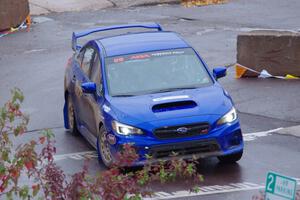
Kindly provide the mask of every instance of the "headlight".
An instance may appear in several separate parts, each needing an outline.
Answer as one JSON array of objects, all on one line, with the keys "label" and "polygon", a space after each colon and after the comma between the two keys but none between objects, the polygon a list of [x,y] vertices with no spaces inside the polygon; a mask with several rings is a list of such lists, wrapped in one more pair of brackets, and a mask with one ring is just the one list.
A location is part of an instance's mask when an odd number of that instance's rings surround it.
[{"label": "headlight", "polygon": [[142,130],[128,125],[126,125],[116,121],[113,121],[112,123],[112,127],[115,132],[121,135],[126,135],[139,134],[143,134]]},{"label": "headlight", "polygon": [[221,125],[226,123],[230,123],[236,120],[237,118],[237,113],[235,108],[233,107],[230,111],[223,116],[217,123],[219,125]]}]

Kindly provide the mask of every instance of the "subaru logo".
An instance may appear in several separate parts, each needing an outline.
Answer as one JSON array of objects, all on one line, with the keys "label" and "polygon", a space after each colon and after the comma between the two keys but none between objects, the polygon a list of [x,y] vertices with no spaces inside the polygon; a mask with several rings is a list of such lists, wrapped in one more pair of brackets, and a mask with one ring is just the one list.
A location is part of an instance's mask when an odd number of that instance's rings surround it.
[{"label": "subaru logo", "polygon": [[188,132],[188,128],[184,127],[181,127],[176,130],[178,134],[179,133],[187,133]]}]

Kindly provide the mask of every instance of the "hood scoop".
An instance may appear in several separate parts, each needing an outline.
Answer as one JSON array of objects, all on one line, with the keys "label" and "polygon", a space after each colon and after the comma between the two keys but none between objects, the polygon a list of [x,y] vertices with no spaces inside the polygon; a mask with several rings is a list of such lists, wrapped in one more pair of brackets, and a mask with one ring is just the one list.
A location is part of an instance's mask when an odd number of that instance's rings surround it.
[{"label": "hood scoop", "polygon": [[171,111],[175,110],[179,110],[193,108],[197,106],[196,102],[189,100],[187,101],[169,102],[167,103],[157,104],[152,107],[152,111],[155,113]]}]

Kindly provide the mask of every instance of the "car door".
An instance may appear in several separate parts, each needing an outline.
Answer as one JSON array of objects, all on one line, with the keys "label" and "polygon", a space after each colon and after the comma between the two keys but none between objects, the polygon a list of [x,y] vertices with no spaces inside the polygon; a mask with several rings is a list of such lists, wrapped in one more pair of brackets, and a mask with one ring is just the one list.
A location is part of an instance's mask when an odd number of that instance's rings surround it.
[{"label": "car door", "polygon": [[71,96],[74,106],[75,115],[78,125],[80,125],[80,116],[78,107],[80,94],[82,92],[80,84],[82,77],[81,63],[82,63],[83,56],[85,52],[85,48],[82,48],[81,51],[74,55],[73,62],[73,64],[71,76],[71,84],[70,88]]},{"label": "car door", "polygon": [[102,120],[102,114],[100,110],[100,108],[102,105],[104,100],[103,95],[102,75],[101,70],[101,65],[100,56],[99,54],[96,50],[91,65],[91,67],[89,77],[89,81],[96,83],[97,87],[96,93],[92,94],[85,94],[82,96],[82,100],[84,103],[85,107],[83,117],[84,115],[84,123],[88,127],[86,127],[89,131],[95,138],[92,139],[96,139],[99,127],[99,125]]},{"label": "car door", "polygon": [[[88,45],[84,47],[83,47],[79,55],[78,61],[79,65],[76,70],[74,74],[75,78],[74,89],[74,101],[76,112],[76,116],[77,120],[81,132],[82,132],[81,128],[87,128],[87,124],[88,120],[84,118],[86,118],[86,111],[85,111],[87,106],[85,102],[85,98],[83,98],[89,94],[87,94],[82,92],[81,84],[90,81],[89,78],[90,73],[91,65],[93,61],[95,50],[92,46]],[[79,56],[82,55],[82,58]]]}]

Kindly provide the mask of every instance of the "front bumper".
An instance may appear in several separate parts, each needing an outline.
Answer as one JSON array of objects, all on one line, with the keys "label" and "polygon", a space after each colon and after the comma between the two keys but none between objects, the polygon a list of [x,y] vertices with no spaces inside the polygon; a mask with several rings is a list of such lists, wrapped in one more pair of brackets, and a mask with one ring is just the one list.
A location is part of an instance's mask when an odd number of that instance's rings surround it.
[{"label": "front bumper", "polygon": [[117,136],[117,141],[115,145],[111,145],[111,151],[114,158],[116,159],[116,154],[121,150],[123,145],[129,143],[133,144],[139,156],[139,160],[134,165],[141,165],[145,164],[147,155],[149,155],[152,157],[151,161],[162,160],[167,160],[171,159],[173,154],[181,158],[187,159],[196,158],[203,158],[207,157],[227,155],[236,153],[242,151],[244,146],[242,134],[239,122],[237,121],[230,124],[226,124],[211,130],[208,134],[191,137],[164,140],[156,138],[144,136]]}]

